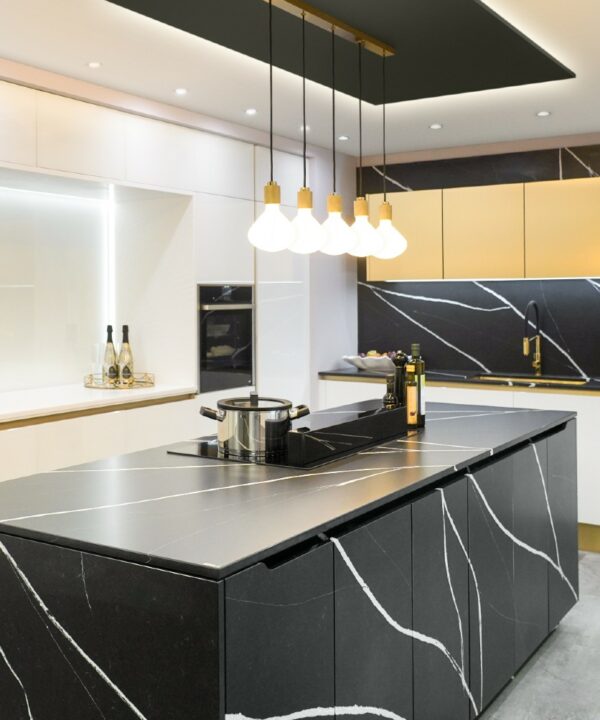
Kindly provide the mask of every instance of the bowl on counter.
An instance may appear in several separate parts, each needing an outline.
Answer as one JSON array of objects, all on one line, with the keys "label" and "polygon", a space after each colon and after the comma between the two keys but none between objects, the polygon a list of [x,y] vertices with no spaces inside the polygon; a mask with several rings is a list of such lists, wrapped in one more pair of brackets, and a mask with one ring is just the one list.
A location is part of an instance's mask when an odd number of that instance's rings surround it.
[{"label": "bowl on counter", "polygon": [[384,373],[389,372],[394,372],[395,366],[390,357],[386,356],[373,357],[371,356],[362,356],[356,355],[354,356],[343,356],[344,361],[360,370],[374,372],[380,372]]}]

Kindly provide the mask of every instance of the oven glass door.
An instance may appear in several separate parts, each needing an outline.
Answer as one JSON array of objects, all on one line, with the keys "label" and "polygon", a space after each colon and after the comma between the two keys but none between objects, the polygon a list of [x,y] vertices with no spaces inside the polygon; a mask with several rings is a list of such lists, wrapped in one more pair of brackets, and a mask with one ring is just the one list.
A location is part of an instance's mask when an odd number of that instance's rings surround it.
[{"label": "oven glass door", "polygon": [[253,305],[244,302],[208,303],[201,303],[199,316],[200,346],[200,393],[209,392],[253,385]]}]

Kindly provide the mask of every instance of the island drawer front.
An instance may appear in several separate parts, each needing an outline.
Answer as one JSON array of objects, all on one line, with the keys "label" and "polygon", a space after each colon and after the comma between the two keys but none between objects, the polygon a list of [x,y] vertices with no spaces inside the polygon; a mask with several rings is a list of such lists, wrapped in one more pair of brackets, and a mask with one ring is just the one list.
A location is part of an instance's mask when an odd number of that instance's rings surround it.
[{"label": "island drawer front", "polygon": [[0,649],[0,715],[7,720],[71,720],[89,720],[100,717],[122,720],[136,718],[176,718],[180,720],[220,720],[222,716],[222,637],[221,622],[222,584],[0,533]]},{"label": "island drawer front", "polygon": [[226,694],[226,717],[233,717],[239,714],[251,718],[270,718],[320,708],[334,708],[334,648],[333,551],[330,542],[270,568],[262,562],[225,580]]}]

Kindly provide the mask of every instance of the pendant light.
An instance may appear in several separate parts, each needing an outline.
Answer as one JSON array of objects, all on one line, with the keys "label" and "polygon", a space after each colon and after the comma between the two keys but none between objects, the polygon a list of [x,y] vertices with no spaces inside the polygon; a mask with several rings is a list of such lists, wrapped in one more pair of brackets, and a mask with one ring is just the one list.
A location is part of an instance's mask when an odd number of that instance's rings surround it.
[{"label": "pendant light", "polygon": [[368,203],[363,195],[362,138],[362,57],[363,43],[359,41],[358,46],[359,101],[359,162],[358,185],[358,195],[354,203],[354,210],[355,220],[351,228],[355,238],[355,246],[350,250],[350,254],[356,257],[365,257],[379,252],[383,246],[384,241],[369,222]]},{"label": "pendant light", "polygon": [[312,192],[307,185],[307,132],[306,99],[306,26],[305,13],[303,11],[302,16],[302,103],[303,123],[302,127],[303,135],[303,184],[298,193],[298,212],[292,223],[293,236],[289,249],[293,252],[300,254],[309,254],[318,251],[325,242],[325,234],[323,228],[315,218],[313,214],[313,207]]},{"label": "pendant light", "polygon": [[331,58],[332,80],[332,138],[333,192],[328,195],[327,202],[328,217],[322,226],[326,236],[324,244],[321,248],[321,252],[330,255],[340,255],[349,252],[357,242],[349,226],[342,217],[342,197],[336,193],[336,140],[335,75],[335,26],[331,27]]},{"label": "pendant light", "polygon": [[270,114],[270,181],[264,186],[264,200],[265,206],[264,210],[249,229],[248,234],[249,242],[258,249],[270,252],[276,252],[289,248],[293,240],[293,233],[291,223],[281,211],[281,194],[279,185],[274,181],[273,168],[273,43],[272,16],[272,0],[269,0],[269,26],[268,30],[269,40],[269,92]]},{"label": "pendant light", "polygon": [[406,251],[408,244],[406,238],[394,226],[392,222],[392,206],[387,200],[387,166],[386,143],[386,54],[384,50],[382,58],[382,73],[383,107],[382,115],[383,119],[382,138],[383,136],[383,202],[380,207],[379,214],[379,224],[377,231],[383,242],[383,247],[378,251],[374,253],[374,257],[381,259],[391,259],[399,256]]}]

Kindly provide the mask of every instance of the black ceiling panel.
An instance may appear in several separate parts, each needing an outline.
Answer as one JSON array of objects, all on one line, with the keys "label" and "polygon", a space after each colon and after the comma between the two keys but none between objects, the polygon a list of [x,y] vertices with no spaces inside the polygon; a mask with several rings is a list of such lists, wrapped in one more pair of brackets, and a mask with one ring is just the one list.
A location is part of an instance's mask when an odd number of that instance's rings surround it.
[{"label": "black ceiling panel", "polygon": [[[313,0],[311,4],[357,28],[392,45],[397,53],[387,60],[389,102],[394,102],[572,78],[574,74],[478,0]],[[107,0],[114,3],[262,61],[268,61],[268,4],[260,0]],[[274,7],[274,65],[300,75],[301,20]],[[330,37],[328,32],[308,24],[307,29],[307,75],[312,80],[330,87]],[[343,92],[357,97],[358,91],[356,45],[337,37],[337,87]],[[376,104],[382,103],[381,59],[369,52],[364,52],[364,96],[366,101]],[[198,72],[211,70],[198,67]]]}]

